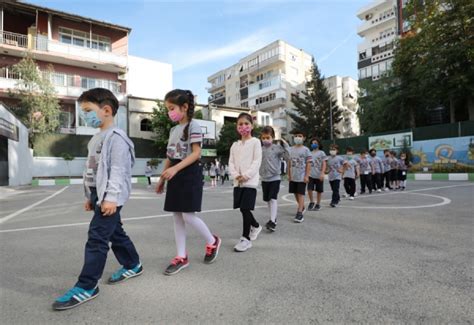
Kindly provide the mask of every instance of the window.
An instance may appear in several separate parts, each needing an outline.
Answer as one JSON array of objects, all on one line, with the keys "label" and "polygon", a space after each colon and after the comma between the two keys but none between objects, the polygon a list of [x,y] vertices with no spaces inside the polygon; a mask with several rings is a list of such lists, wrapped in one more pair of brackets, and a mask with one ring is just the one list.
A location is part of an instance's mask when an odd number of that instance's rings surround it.
[{"label": "window", "polygon": [[142,120],[141,119],[140,126],[140,131],[147,132],[151,132],[152,130],[152,125],[150,120],[146,118]]},{"label": "window", "polygon": [[93,34],[91,35],[88,33],[76,30],[60,27],[59,30],[59,42],[67,44],[71,44],[75,46],[91,48],[92,49],[97,49],[103,51],[111,51],[111,42],[110,38]]},{"label": "window", "polygon": [[365,50],[364,52],[360,52],[359,55],[359,60],[363,60],[366,59],[367,55]]}]

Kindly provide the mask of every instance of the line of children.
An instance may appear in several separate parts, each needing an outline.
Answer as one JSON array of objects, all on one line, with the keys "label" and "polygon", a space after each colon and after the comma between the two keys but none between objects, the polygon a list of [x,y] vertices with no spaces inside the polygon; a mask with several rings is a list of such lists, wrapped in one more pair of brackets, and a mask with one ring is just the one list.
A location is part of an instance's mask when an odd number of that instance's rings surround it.
[{"label": "line of children", "polygon": [[390,181],[392,189],[396,189],[399,187],[398,178],[398,169],[399,163],[397,157],[396,159],[396,154],[394,151],[390,151],[390,170],[391,168],[390,175]]},{"label": "line of children", "polygon": [[296,215],[294,219],[295,223],[300,223],[304,221],[304,213],[305,209],[304,204],[304,200],[307,183],[309,182],[309,176],[311,168],[311,164],[312,156],[310,151],[304,144],[305,136],[303,132],[296,130],[293,133],[293,138],[294,144],[290,149],[290,160],[288,166],[289,194],[290,193],[294,194],[296,201],[298,205]]},{"label": "line of children", "polygon": [[356,191],[356,178],[358,178],[360,173],[359,166],[358,162],[353,158],[354,151],[352,147],[346,147],[346,160],[344,161],[343,172],[344,183],[344,187],[348,196],[349,200],[354,200],[355,195]]},{"label": "line of children", "polygon": [[[308,192],[308,196],[310,200],[308,207],[308,211],[317,211],[321,209],[321,198],[324,191],[324,181],[325,173],[326,169],[327,157],[318,138],[311,138],[311,153],[312,157],[310,174],[307,188]],[[314,202],[313,192],[316,191],[316,202]]]},{"label": "line of children", "polygon": [[237,130],[240,136],[240,140],[234,142],[230,149],[229,166],[229,171],[233,179],[234,184],[233,197],[233,209],[240,208],[243,220],[243,227],[242,236],[237,244],[233,249],[237,252],[244,252],[253,246],[251,241],[256,240],[263,227],[256,221],[251,211],[255,208],[256,197],[259,180],[259,171],[262,159],[262,148],[260,140],[252,136],[253,122],[252,116],[247,113],[242,113],[238,116],[237,123]]},{"label": "line of children", "polygon": [[392,158],[391,157],[390,150],[386,149],[382,152],[384,152],[383,164],[384,168],[383,178],[385,182],[385,191],[387,191],[392,190],[391,183],[391,162]]},{"label": "line of children", "polygon": [[269,231],[273,232],[276,230],[278,205],[277,201],[280,188],[281,178],[281,159],[289,160],[289,145],[284,140],[280,140],[280,144],[274,143],[275,135],[274,129],[270,126],[266,126],[262,129],[260,138],[262,142],[262,163],[260,167],[260,175],[262,179],[262,183],[263,201],[268,203],[270,215],[270,220],[267,222],[266,227]]}]

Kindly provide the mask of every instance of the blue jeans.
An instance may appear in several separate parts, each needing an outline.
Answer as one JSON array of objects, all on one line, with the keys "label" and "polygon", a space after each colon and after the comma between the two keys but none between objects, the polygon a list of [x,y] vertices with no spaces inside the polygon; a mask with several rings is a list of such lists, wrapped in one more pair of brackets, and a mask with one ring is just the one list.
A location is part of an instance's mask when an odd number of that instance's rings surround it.
[{"label": "blue jeans", "polygon": [[97,203],[97,193],[95,188],[91,188],[91,201],[94,208],[94,214],[89,227],[88,236],[88,240],[85,247],[85,258],[83,267],[76,286],[80,287],[87,290],[93,289],[97,284],[103,273],[109,248],[109,243],[112,243],[111,247],[114,254],[117,259],[122,266],[127,269],[131,269],[139,264],[139,257],[137,252],[133,243],[123,229],[120,214],[121,207],[117,207],[116,212],[110,216],[102,216],[101,208]]}]

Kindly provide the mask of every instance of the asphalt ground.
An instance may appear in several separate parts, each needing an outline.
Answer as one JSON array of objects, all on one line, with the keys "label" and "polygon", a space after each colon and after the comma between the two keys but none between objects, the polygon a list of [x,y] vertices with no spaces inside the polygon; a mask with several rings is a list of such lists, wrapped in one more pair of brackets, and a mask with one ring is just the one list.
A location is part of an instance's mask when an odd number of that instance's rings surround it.
[{"label": "asphalt ground", "polygon": [[[249,251],[235,254],[233,247],[240,237],[242,224],[240,213],[232,208],[232,189],[229,184],[215,188],[205,187],[202,218],[214,232],[223,238],[223,244],[218,258],[213,265],[203,264],[204,241],[190,228],[187,241],[191,266],[176,275],[167,277],[161,274],[176,253],[172,217],[163,210],[164,199],[142,185],[134,185],[131,198],[122,212],[125,229],[135,243],[145,269],[143,275],[118,285],[100,284],[100,295],[95,299],[70,311],[56,312],[51,310],[51,303],[74,284],[82,265],[90,213],[83,211],[83,192],[81,186],[1,189],[0,194],[0,274],[1,324],[304,324],[337,323],[472,323],[474,319],[472,282],[474,261],[473,238],[474,182],[412,181],[405,192],[391,192],[359,196],[353,201],[343,200],[337,208],[329,208],[329,184],[325,184],[322,211],[306,212],[304,224],[293,223],[296,208],[285,182],[281,188],[278,225],[275,233],[262,232]],[[268,219],[268,212],[259,190],[255,216],[263,225]],[[119,266],[111,251],[102,280],[107,279]]]}]

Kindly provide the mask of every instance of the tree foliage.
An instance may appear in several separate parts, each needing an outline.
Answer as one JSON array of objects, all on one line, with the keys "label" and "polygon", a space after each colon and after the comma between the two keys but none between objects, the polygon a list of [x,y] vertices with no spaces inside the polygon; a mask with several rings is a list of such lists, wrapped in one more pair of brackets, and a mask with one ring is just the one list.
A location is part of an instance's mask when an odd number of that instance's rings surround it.
[{"label": "tree foliage", "polygon": [[24,124],[31,130],[30,135],[30,141],[34,133],[51,133],[57,131],[60,124],[59,117],[61,111],[54,87],[50,81],[49,77],[53,71],[51,67],[45,72],[41,72],[35,62],[31,54],[29,54],[13,67],[13,72],[19,76],[17,83],[14,90],[10,92],[10,96],[18,98],[20,102],[19,107],[15,109],[15,113]]},{"label": "tree foliage", "polygon": [[[294,128],[304,132],[308,139],[313,136],[317,136],[323,139],[330,139],[330,114],[332,105],[332,122],[334,126],[341,121],[342,119],[342,111],[331,98],[329,92],[324,83],[324,79],[313,57],[311,73],[311,79],[306,82],[305,90],[300,93],[292,94],[291,101],[295,107],[294,111],[288,111],[289,116],[294,120],[295,124]],[[334,127],[333,132],[335,138],[339,131]]]},{"label": "tree foliage", "polygon": [[157,103],[157,107],[153,108],[153,112],[151,117],[151,121],[152,129],[155,134],[153,138],[157,146],[159,157],[165,157],[166,155],[168,141],[171,128],[177,124],[173,122],[169,118],[167,110],[163,102],[159,101]]}]

